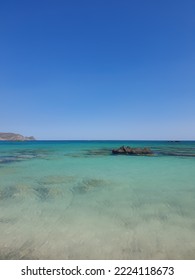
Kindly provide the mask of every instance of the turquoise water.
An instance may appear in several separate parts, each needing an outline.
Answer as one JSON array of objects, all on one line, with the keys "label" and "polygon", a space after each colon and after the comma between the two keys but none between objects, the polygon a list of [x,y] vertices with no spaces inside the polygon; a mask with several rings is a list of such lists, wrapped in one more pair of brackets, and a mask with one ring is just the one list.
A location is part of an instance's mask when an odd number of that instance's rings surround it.
[{"label": "turquoise water", "polygon": [[[36,141],[34,142],[0,142],[0,259],[195,259],[195,142],[182,142],[96,141]],[[112,155],[111,150],[122,145],[129,145],[135,147],[150,147],[154,152],[154,156],[140,156]]]}]

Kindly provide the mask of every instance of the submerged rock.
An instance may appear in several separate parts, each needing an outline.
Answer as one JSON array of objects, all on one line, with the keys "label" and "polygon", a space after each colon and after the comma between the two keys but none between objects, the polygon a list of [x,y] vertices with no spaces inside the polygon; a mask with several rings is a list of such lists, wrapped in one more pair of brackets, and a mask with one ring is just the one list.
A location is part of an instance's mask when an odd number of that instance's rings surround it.
[{"label": "submerged rock", "polygon": [[117,154],[132,155],[152,155],[153,153],[151,149],[149,148],[134,148],[127,146],[121,146],[121,147],[117,149],[113,149],[112,152],[113,154]]},{"label": "submerged rock", "polygon": [[106,185],[106,182],[104,180],[100,179],[94,179],[86,178],[82,180],[83,181],[78,182],[78,184],[72,188],[73,192],[80,194],[85,194],[91,191],[94,191]]},{"label": "submerged rock", "polygon": [[178,143],[182,141],[176,140],[169,140],[171,141],[167,141],[173,143]]}]

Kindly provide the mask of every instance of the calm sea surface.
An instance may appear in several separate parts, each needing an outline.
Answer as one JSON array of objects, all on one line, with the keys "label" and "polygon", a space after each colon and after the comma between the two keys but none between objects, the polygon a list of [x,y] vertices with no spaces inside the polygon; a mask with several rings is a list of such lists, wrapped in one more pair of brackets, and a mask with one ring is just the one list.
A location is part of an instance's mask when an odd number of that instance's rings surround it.
[{"label": "calm sea surface", "polygon": [[[0,259],[195,259],[195,142],[115,141],[37,141],[33,142],[0,142]],[[150,147],[154,152],[154,156],[140,156],[112,155],[111,150],[122,145],[127,145],[135,147]]]}]

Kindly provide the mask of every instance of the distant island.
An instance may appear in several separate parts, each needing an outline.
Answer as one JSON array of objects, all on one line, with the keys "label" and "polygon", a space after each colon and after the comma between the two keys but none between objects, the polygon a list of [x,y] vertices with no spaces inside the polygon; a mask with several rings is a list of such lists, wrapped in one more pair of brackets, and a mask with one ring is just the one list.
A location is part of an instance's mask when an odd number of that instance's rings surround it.
[{"label": "distant island", "polygon": [[0,141],[23,141],[36,140],[33,136],[27,137],[19,134],[11,133],[6,133],[0,132]]}]

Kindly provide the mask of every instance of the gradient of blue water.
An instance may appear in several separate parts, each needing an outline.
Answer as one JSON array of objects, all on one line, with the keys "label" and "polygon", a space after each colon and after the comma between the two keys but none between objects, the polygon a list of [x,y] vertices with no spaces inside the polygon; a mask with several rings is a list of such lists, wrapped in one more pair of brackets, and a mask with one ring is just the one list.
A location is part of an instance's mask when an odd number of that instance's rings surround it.
[{"label": "gradient of blue water", "polygon": [[[0,228],[1,232],[0,245],[0,259],[7,259],[195,259],[195,142],[137,141],[37,141],[33,142],[0,142]],[[111,150],[122,145],[129,145],[135,147],[149,147],[155,152],[154,156],[115,156],[111,154]]]}]

